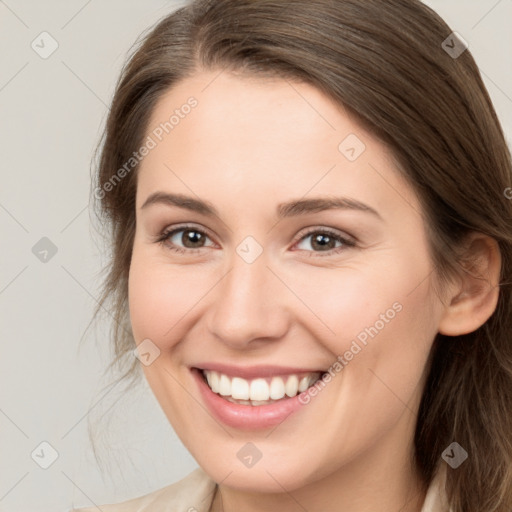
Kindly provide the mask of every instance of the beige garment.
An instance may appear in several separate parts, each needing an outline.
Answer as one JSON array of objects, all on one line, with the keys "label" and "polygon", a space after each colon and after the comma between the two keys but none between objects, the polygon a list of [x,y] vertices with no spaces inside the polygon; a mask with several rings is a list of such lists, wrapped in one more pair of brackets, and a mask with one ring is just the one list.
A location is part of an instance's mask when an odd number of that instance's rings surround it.
[{"label": "beige garment", "polygon": [[[116,504],[102,505],[100,509],[103,512],[209,512],[210,507],[213,500],[216,484],[201,468],[197,468],[180,481],[140,497]],[[428,490],[421,512],[450,512],[445,500],[444,482],[446,466],[444,463]],[[98,512],[98,507],[72,509],[70,512]]]}]

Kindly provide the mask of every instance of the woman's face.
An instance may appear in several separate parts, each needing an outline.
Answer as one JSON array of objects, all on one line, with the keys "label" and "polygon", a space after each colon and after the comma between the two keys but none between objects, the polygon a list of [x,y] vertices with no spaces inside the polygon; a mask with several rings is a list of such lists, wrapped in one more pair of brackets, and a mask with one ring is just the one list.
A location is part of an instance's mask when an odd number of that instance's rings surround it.
[{"label": "woman's face", "polygon": [[[388,150],[317,89],[304,84],[239,77],[225,72],[201,72],[175,86],[157,104],[146,134],[147,153],[141,162],[136,201],[137,224],[129,280],[130,318],[147,380],[174,429],[201,466],[217,481],[239,489],[275,492],[290,491],[341,472],[356,476],[409,460],[412,453],[412,439],[424,377],[424,369],[443,309],[433,289],[433,267],[429,258],[425,227],[418,198],[396,171]],[[215,392],[208,388],[199,369],[208,370]],[[317,372],[329,372],[313,386]],[[246,402],[234,404],[231,394]]]}]

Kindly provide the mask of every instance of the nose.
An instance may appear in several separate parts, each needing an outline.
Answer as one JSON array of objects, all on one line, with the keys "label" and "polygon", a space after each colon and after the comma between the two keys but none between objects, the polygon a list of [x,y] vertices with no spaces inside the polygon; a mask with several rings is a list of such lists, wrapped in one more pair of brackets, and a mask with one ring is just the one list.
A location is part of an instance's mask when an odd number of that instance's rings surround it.
[{"label": "nose", "polygon": [[233,254],[232,263],[228,271],[218,284],[209,309],[207,324],[210,334],[232,348],[240,350],[259,347],[262,342],[278,339],[283,337],[289,327],[290,315],[289,305],[291,301],[290,292],[269,267],[264,251],[254,262],[248,263],[236,253]]}]

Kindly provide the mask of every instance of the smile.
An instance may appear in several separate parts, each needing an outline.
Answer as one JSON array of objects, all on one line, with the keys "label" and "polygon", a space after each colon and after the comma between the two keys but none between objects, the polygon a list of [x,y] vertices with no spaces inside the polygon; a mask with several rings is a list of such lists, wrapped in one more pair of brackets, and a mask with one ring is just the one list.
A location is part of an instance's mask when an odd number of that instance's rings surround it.
[{"label": "smile", "polygon": [[319,380],[322,374],[321,372],[314,372],[268,377],[264,378],[262,377],[249,380],[241,377],[232,377],[220,372],[209,370],[203,370],[202,373],[206,382],[212,391],[222,396],[230,402],[245,405],[257,406],[268,405],[287,397],[294,397],[299,393],[305,391],[316,382]]},{"label": "smile", "polygon": [[202,401],[213,417],[224,424],[238,429],[253,430],[272,428],[283,422],[301,414],[305,414],[305,410],[311,411],[310,406],[305,407],[301,397],[319,381],[325,372],[281,367],[235,367],[218,364],[208,364],[209,368],[191,367],[191,373]]}]

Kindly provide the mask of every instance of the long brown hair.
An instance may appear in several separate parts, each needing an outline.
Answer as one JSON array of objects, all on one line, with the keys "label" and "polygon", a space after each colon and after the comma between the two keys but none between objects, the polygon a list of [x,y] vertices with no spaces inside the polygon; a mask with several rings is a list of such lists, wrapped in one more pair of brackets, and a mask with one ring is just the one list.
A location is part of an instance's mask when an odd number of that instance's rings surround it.
[{"label": "long brown hair", "polygon": [[115,321],[112,334],[116,356],[112,364],[126,370],[123,377],[134,376],[140,363],[132,356],[134,342],[128,318],[127,285],[135,228],[135,202],[138,165],[119,173],[142,143],[152,110],[164,92],[199,69],[235,71],[248,74],[276,76],[312,84],[349,111],[371,132],[391,148],[398,167],[420,198],[429,235],[431,256],[441,283],[462,270],[459,248],[468,232],[475,231],[489,235],[498,242],[502,257],[498,306],[488,321],[473,333],[452,337],[436,335],[428,363],[428,376],[420,405],[415,436],[415,461],[427,486],[442,462],[441,454],[455,440],[470,454],[466,463],[447,473],[447,491],[453,512],[511,512],[512,503],[512,201],[506,192],[512,185],[512,159],[501,127],[473,57],[438,14],[417,0],[196,0],[161,20],[137,45],[120,76],[105,127],[92,194],[98,200],[97,211],[113,247],[98,311],[111,302]]}]

